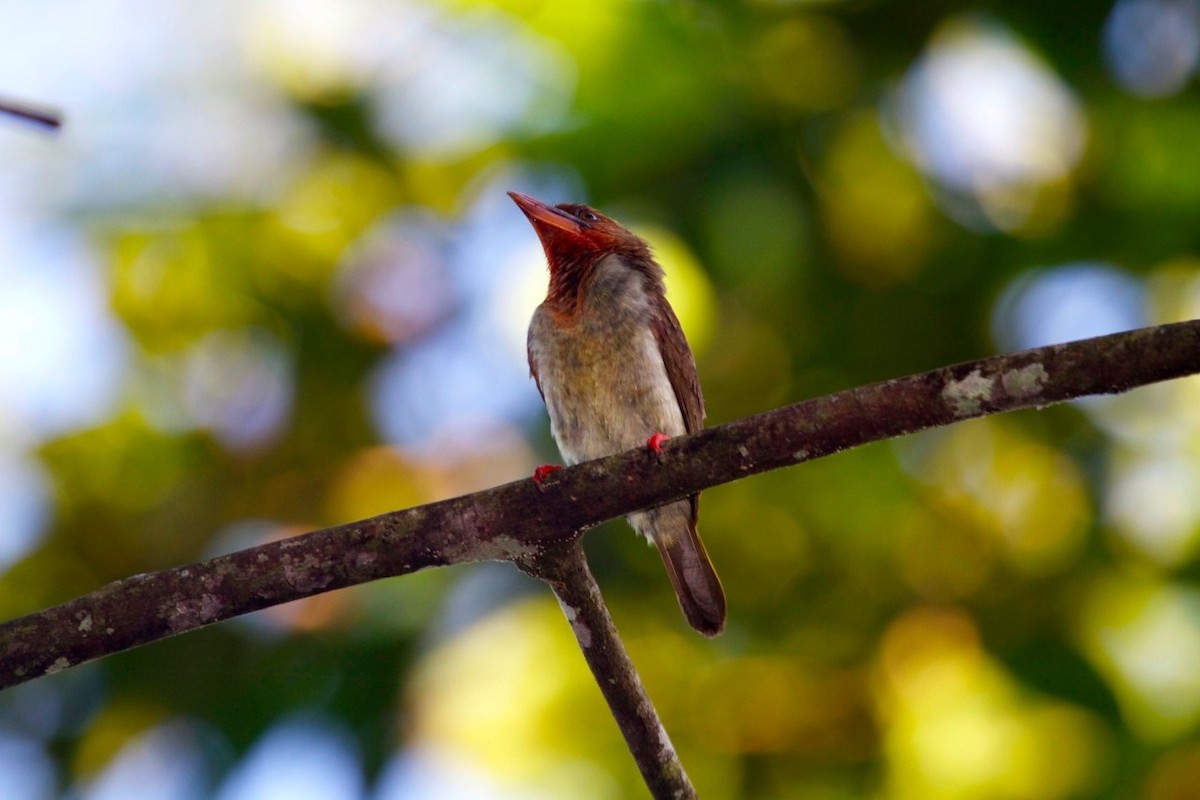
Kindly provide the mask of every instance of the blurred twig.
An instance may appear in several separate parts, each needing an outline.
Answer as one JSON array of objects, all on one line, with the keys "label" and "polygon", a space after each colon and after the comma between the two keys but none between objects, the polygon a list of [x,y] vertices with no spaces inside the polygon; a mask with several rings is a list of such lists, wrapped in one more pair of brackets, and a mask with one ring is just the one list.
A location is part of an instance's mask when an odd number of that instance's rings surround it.
[{"label": "blurred twig", "polygon": [[44,107],[36,106],[0,97],[0,113],[9,115],[47,130],[58,130],[62,124],[62,118],[59,112]]},{"label": "blurred twig", "polygon": [[[859,445],[999,412],[1044,406],[1087,395],[1124,392],[1130,388],[1200,372],[1200,321],[1189,321],[994,357],[837,393],[738,420],[667,442],[661,462],[642,448],[565,469],[545,480],[542,493],[527,479],[464,496],[270,543],[193,565],[127,578],[72,601],[0,625],[0,689],[107,655],[259,609],[327,591],[432,566],[483,560],[506,560],[530,566],[545,562],[548,551],[600,522],[746,476],[806,461]],[[580,564],[550,579],[570,612],[601,601],[587,589],[561,583],[566,574],[579,574]],[[606,687],[607,673],[598,681],[614,707],[642,702],[633,689]],[[661,730],[652,714],[642,714],[640,736],[656,737]],[[583,647],[594,670],[611,669],[591,654]]]},{"label": "blurred twig", "polygon": [[523,570],[547,583],[558,598],[586,661],[600,688],[653,797],[675,800],[692,800],[696,793],[626,651],[587,563],[580,538],[560,544],[546,546],[534,557],[517,561]]}]

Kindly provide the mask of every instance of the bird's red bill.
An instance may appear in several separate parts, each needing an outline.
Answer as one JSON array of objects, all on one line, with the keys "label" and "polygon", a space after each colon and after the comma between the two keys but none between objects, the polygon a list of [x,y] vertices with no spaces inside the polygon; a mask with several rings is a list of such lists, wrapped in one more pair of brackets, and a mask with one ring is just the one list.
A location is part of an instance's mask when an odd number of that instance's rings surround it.
[{"label": "bird's red bill", "polygon": [[545,224],[572,233],[580,234],[582,227],[577,219],[564,212],[531,196],[521,193],[511,191],[507,193],[532,222]]}]

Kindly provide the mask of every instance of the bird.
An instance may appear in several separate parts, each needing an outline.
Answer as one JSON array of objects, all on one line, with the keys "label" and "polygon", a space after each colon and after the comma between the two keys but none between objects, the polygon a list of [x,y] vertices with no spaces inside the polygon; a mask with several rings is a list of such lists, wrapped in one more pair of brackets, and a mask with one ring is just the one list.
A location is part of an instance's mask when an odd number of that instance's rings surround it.
[{"label": "bird", "polygon": [[[530,371],[547,409],[553,438],[568,465],[644,446],[660,456],[666,439],[700,430],[706,412],[694,360],[681,326],[665,295],[664,274],[645,240],[588,205],[565,203],[552,205],[518,192],[507,192],[532,225],[542,245],[550,274],[547,296],[534,312],[528,329],[527,346]],[[707,637],[722,632],[726,617],[725,593],[697,531],[699,494],[626,516],[631,528],[655,544],[688,624]],[[539,485],[558,465],[539,466],[532,479]]]}]

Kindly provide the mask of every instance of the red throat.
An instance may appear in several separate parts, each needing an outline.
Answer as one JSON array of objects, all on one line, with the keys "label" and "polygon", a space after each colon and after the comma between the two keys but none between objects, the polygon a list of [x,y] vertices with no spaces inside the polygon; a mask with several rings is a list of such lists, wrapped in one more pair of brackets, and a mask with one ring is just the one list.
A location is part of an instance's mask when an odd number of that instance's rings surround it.
[{"label": "red throat", "polygon": [[550,205],[530,196],[515,192],[508,193],[530,221],[542,244],[550,272],[550,281],[547,302],[564,313],[571,313],[577,308],[580,295],[595,267],[605,257],[612,254],[624,254],[634,263],[651,263],[649,248],[644,241],[612,220],[587,206],[570,204]]}]

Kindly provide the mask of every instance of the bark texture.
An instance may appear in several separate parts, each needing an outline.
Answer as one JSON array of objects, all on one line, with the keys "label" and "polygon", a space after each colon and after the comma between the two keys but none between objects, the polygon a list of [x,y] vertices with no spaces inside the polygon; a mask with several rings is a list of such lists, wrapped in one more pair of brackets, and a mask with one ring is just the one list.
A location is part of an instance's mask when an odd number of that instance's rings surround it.
[{"label": "bark texture", "polygon": [[440,565],[485,560],[529,561],[538,557],[546,546],[568,540],[600,522],[750,475],[807,461],[855,446],[994,413],[1043,406],[1086,395],[1114,393],[1200,371],[1200,321],[1189,321],[994,357],[845,391],[733,421],[666,442],[661,460],[642,448],[570,467],[547,477],[540,492],[528,478],[477,493],[297,536],[195,564],[130,577],[63,604],[0,624],[0,689],[97,658],[263,608],[323,592]]}]

